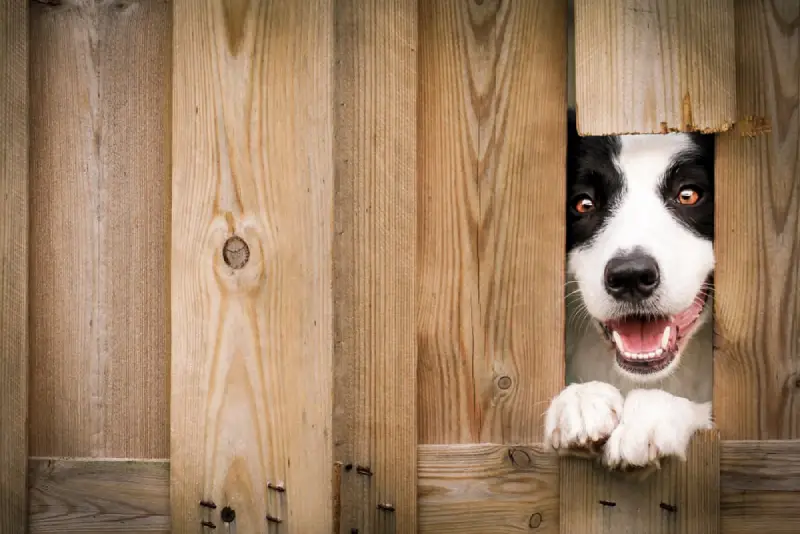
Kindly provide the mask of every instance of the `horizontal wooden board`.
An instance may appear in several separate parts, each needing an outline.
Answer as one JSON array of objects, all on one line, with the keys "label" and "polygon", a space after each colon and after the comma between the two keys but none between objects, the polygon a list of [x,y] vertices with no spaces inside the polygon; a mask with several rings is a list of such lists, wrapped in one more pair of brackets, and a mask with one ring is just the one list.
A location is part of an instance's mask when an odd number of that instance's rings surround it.
[{"label": "horizontal wooden board", "polygon": [[542,446],[506,446],[486,444],[464,445],[421,445],[418,450],[419,532],[435,534],[480,534],[491,532],[496,534],[526,532],[535,529],[537,533],[557,533],[559,528],[558,457],[544,450]]},{"label": "horizontal wooden board", "polygon": [[720,465],[721,496],[720,500],[721,520],[721,532],[728,534],[747,534],[755,532],[763,532],[773,534],[800,533],[800,440],[767,440],[761,441],[724,441]]},{"label": "horizontal wooden board", "polygon": [[[542,445],[510,446],[487,444],[462,445],[420,445],[418,449],[419,533],[469,534],[533,532],[537,534],[559,532],[558,457],[543,450]],[[169,533],[169,463],[165,461],[142,461],[35,459],[30,462],[31,534],[56,532],[70,534],[100,532]],[[800,531],[800,511],[796,505],[800,500],[800,440],[785,441],[722,441],[720,454],[721,532],[727,534],[762,532],[781,534]]]},{"label": "horizontal wooden board", "polygon": [[72,534],[124,532],[128,534],[147,533],[169,533],[169,461],[151,460],[90,460],[32,459],[29,464],[30,496],[30,534],[49,533]]}]

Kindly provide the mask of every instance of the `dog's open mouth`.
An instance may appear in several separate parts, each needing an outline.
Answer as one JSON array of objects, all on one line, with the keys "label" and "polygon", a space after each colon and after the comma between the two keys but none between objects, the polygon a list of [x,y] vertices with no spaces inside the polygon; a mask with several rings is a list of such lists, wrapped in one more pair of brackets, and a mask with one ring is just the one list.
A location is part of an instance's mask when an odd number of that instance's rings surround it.
[{"label": "dog's open mouth", "polygon": [[655,373],[667,368],[671,364],[682,347],[682,344],[691,332],[705,305],[707,298],[707,293],[701,290],[690,307],[676,315],[659,317],[651,316],[628,316],[601,323],[606,335],[615,345],[617,363],[624,370],[632,373],[645,375]]}]

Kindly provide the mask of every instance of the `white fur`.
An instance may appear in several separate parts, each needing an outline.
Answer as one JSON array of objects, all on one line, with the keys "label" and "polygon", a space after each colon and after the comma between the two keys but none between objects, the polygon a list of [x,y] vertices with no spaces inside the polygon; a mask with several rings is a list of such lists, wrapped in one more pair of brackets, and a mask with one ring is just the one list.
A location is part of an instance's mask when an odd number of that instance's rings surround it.
[{"label": "white fur", "polygon": [[567,298],[567,380],[572,383],[553,399],[545,418],[545,442],[562,452],[608,438],[601,456],[608,467],[643,466],[654,463],[662,456],[684,457],[690,439],[696,430],[711,426],[712,364],[709,352],[712,332],[710,318],[712,303],[710,296],[691,338],[685,341],[681,351],[666,369],[649,375],[632,374],[621,369],[616,362],[615,351],[596,325],[626,312],[625,306],[615,301],[606,293],[603,280],[605,264],[616,254],[640,247],[655,258],[660,268],[661,284],[651,299],[653,310],[666,314],[676,314],[689,307],[714,267],[713,242],[696,235],[679,223],[664,205],[659,190],[665,170],[676,155],[690,146],[690,139],[683,134],[663,135],[640,135],[623,137],[620,155],[614,163],[625,178],[626,190],[620,204],[591,242],[572,251],[567,262],[570,293],[578,288],[580,299]]}]

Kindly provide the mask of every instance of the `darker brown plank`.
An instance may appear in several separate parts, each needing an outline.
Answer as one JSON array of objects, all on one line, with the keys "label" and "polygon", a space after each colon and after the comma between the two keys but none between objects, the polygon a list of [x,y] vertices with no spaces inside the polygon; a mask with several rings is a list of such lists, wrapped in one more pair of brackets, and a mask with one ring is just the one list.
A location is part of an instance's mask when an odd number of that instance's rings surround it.
[{"label": "darker brown plank", "polygon": [[38,2],[31,3],[31,293],[31,363],[30,450],[36,456],[159,458],[169,456],[169,253],[170,189],[169,126],[171,5],[159,0],[125,2],[75,2],[71,5],[53,6]]},{"label": "darker brown plank", "polygon": [[169,534],[169,463],[165,461],[110,461],[43,459],[30,460],[30,534],[58,533],[63,534],[83,534],[87,532],[120,533],[132,534],[141,533]]},{"label": "darker brown plank", "polygon": [[[334,134],[335,190],[333,256],[334,408],[333,422],[334,460],[345,466],[338,489],[340,508],[334,511],[342,533],[410,533],[416,531],[416,447],[417,365],[415,328],[416,190],[417,0],[335,0]],[[391,504],[393,512],[378,509],[379,504]],[[367,468],[372,475],[360,474]]]},{"label": "darker brown plank", "polygon": [[787,534],[800,532],[800,508],[797,504],[800,500],[800,440],[772,440],[768,441],[728,441],[722,443],[720,463],[720,478],[721,494],[720,499],[721,533],[726,534],[749,534],[755,532],[774,534]]},{"label": "darker brown plank", "polygon": [[419,437],[423,444],[486,442],[502,443],[533,442],[541,439],[541,417],[548,402],[563,385],[564,181],[566,126],[566,3],[558,0],[519,2],[434,0],[420,3],[420,40],[418,221],[419,237],[418,257]]},{"label": "darker brown plank", "polygon": [[694,436],[687,452],[687,462],[671,458],[662,463],[662,469],[642,481],[630,474],[609,471],[588,460],[580,458],[566,458],[562,459],[560,484],[561,534],[676,534],[717,533],[719,528],[719,437],[717,431],[703,431]]},{"label": "darker brown plank", "polygon": [[800,291],[800,179],[800,93],[797,86],[800,68],[796,50],[800,49],[800,5],[797,1],[736,0],[738,110],[742,122],[737,131],[719,136],[716,165],[716,248],[717,252],[715,314],[717,328],[714,405],[715,419],[723,439],[800,439]]},{"label": "darker brown plank", "polygon": [[0,3],[0,137],[0,532],[24,532],[26,527],[26,478],[28,402],[29,337],[28,326],[29,187],[28,172],[28,113],[29,109],[28,80],[28,0],[7,0]]},{"label": "darker brown plank", "polygon": [[537,533],[556,534],[559,530],[558,483],[558,457],[544,450],[542,446],[507,446],[487,444],[470,445],[420,445],[419,453],[419,532],[433,534],[501,534],[533,531]]}]

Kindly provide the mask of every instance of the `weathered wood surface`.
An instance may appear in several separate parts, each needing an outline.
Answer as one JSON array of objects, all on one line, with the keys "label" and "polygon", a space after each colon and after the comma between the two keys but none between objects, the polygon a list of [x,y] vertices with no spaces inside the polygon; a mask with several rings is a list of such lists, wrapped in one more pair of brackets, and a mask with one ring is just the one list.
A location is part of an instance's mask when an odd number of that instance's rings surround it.
[{"label": "weathered wood surface", "polygon": [[[416,532],[417,374],[417,348],[415,334],[415,279],[417,247],[417,30],[417,0],[338,0],[335,4],[335,93],[333,98],[335,123],[335,186],[333,288],[335,386],[333,427],[334,457],[343,467],[337,490],[334,532],[389,533]],[[392,505],[394,512],[379,509],[379,505]],[[366,468],[372,473],[368,476],[360,473]]]},{"label": "weathered wood surface", "polygon": [[566,115],[566,1],[517,2],[437,0],[420,3],[420,52],[418,217],[419,221],[417,330],[419,351],[419,440],[424,444],[488,442],[501,443],[535,442],[541,439],[543,412],[564,382],[563,344],[564,222]]},{"label": "weathered wood surface", "polygon": [[31,342],[30,453],[37,456],[160,458],[169,456],[169,289],[169,147],[170,13],[168,4],[154,0],[118,4],[86,2],[59,7],[31,2],[31,157],[30,308]]},{"label": "weathered wood surface", "polygon": [[19,532],[25,530],[27,505],[26,464],[28,449],[28,388],[29,352],[28,312],[29,306],[29,225],[28,122],[29,118],[28,65],[28,0],[6,0],[0,4],[0,139],[0,532]]},{"label": "weathered wood surface", "polygon": [[800,439],[800,244],[800,54],[800,3],[795,0],[737,0],[736,8],[738,116],[745,120],[738,129],[718,138],[716,169],[716,251],[717,257],[715,303],[716,335],[714,412],[723,439]]},{"label": "weathered wood surface", "polygon": [[719,434],[715,431],[704,431],[695,435],[690,443],[686,462],[671,458],[663,461],[661,469],[642,481],[630,473],[611,472],[585,459],[565,458],[561,462],[560,485],[561,534],[660,534],[719,533],[720,491],[719,487],[720,467],[720,451]]},{"label": "weathered wood surface", "polygon": [[734,0],[575,0],[575,59],[577,119],[579,131],[586,134],[663,133],[678,130],[725,131],[734,124],[736,109],[734,26]]}]

